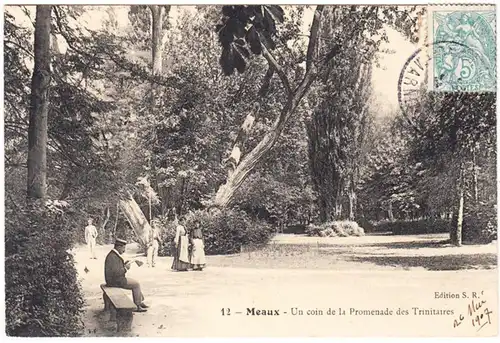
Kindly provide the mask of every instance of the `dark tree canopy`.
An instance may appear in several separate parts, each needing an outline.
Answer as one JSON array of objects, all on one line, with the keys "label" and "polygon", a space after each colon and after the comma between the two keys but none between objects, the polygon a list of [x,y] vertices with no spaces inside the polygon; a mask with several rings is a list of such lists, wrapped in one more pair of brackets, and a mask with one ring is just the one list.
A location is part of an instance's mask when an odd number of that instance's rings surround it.
[{"label": "dark tree canopy", "polygon": [[217,24],[216,31],[218,33],[219,41],[223,48],[220,59],[220,63],[225,74],[230,76],[236,68],[241,74],[245,71],[251,54],[261,55],[263,47],[272,50],[276,47],[275,38],[277,33],[276,24],[284,22],[284,12],[280,5],[241,5],[239,6],[223,6],[222,13],[221,23]]}]

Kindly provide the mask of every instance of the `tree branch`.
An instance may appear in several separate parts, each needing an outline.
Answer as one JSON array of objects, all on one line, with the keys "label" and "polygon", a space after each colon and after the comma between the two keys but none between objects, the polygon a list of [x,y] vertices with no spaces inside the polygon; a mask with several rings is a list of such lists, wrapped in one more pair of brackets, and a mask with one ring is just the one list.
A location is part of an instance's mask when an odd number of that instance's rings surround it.
[{"label": "tree branch", "polygon": [[297,104],[305,94],[305,93],[310,87],[315,78],[316,74],[317,67],[314,62],[317,58],[318,52],[318,46],[319,36],[322,20],[322,14],[324,9],[324,5],[318,5],[316,8],[313,20],[310,31],[310,38],[307,51],[306,64],[306,73],[302,81],[296,89],[295,93],[299,95]]},{"label": "tree branch", "polygon": [[19,48],[31,57],[35,57],[34,56],[33,52],[32,52],[28,50],[24,47],[18,43],[10,40],[4,40],[4,44],[11,44]]},{"label": "tree branch", "polygon": [[262,44],[262,54],[266,59],[267,60],[270,67],[270,68],[274,69],[280,78],[284,86],[287,96],[291,96],[292,92],[289,81],[285,73],[281,67],[277,62],[272,55],[265,46],[266,45]]},{"label": "tree branch", "polygon": [[322,16],[324,8],[324,5],[318,5],[316,8],[311,26],[310,33],[310,38],[307,51],[306,60],[306,74],[310,72],[311,68],[313,65],[313,61],[317,58],[318,50],[318,43]]}]

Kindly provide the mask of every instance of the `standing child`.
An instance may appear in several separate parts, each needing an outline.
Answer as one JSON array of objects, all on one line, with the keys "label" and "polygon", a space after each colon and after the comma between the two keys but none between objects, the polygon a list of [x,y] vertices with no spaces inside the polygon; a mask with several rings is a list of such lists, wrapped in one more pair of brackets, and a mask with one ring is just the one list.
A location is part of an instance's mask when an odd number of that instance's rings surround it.
[{"label": "standing child", "polygon": [[190,262],[193,269],[194,270],[202,271],[206,264],[204,248],[203,236],[202,231],[198,222],[197,222],[195,227],[192,233],[192,243],[191,241],[192,247],[191,260]]}]

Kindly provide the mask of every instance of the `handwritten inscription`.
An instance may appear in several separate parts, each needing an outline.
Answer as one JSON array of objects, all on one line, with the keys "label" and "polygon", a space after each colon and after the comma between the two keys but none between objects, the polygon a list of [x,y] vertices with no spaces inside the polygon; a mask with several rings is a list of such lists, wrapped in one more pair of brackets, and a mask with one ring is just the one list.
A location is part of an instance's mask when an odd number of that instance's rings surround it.
[{"label": "handwritten inscription", "polygon": [[[464,323],[469,322],[478,332],[487,325],[492,324],[492,316],[493,312],[488,308],[487,301],[483,299],[473,299],[467,306],[466,314],[460,314],[459,317],[454,320],[453,327],[456,328],[460,326]],[[483,295],[483,292],[480,293]]]}]

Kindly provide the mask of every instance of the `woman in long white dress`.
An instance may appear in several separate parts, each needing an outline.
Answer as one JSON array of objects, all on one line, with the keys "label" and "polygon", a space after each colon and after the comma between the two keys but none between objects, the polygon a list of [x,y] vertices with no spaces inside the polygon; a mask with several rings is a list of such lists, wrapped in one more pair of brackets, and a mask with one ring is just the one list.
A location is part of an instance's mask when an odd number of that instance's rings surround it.
[{"label": "woman in long white dress", "polygon": [[191,242],[192,246],[191,259],[191,265],[194,270],[202,271],[206,264],[203,236],[201,228],[199,227],[199,223],[196,223],[196,226],[192,233],[191,237],[192,241]]},{"label": "woman in long white dress", "polygon": [[187,271],[190,265],[188,248],[189,244],[188,235],[186,230],[183,226],[179,224],[176,228],[174,258],[173,263],[171,269],[179,271]]}]

